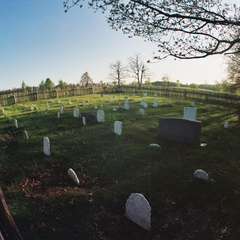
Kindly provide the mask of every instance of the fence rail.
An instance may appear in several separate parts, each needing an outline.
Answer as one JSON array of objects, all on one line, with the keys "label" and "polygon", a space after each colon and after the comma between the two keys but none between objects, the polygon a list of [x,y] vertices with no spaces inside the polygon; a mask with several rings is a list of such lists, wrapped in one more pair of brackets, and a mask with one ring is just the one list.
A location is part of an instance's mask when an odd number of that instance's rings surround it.
[{"label": "fence rail", "polygon": [[124,86],[118,87],[110,86],[106,87],[102,87],[80,88],[66,89],[47,91],[25,92],[18,92],[3,94],[0,95],[0,105],[6,106],[29,101],[34,101],[48,99],[53,98],[57,98],[75,96],[79,96],[88,94],[101,93],[111,93],[119,91],[129,93],[141,94],[144,93],[154,94],[158,94],[158,96],[173,97],[185,99],[190,99],[204,101],[213,101],[226,104],[230,104],[240,106],[240,95],[236,94],[225,93],[204,91],[198,90],[192,90],[177,88],[162,87],[150,86],[141,86],[143,87],[125,85]]}]

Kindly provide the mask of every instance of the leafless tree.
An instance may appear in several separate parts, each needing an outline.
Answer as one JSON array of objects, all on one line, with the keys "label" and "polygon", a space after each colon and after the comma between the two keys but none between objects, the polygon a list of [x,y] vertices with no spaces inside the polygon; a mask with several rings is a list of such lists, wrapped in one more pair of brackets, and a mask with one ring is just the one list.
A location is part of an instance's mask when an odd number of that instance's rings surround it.
[{"label": "leafless tree", "polygon": [[80,85],[81,85],[85,87],[87,87],[93,84],[93,80],[92,79],[88,74],[88,72],[86,72],[81,76]]},{"label": "leafless tree", "polygon": [[126,67],[124,67],[122,63],[120,63],[122,62],[118,60],[114,63],[110,64],[111,74],[110,72],[109,76],[112,80],[117,81],[118,86],[122,85],[121,84],[121,81],[128,76]]},{"label": "leafless tree", "polygon": [[129,58],[129,65],[128,67],[129,77],[133,77],[137,82],[139,86],[143,86],[142,85],[144,78],[145,78],[150,75],[150,71],[149,70],[146,66],[146,64],[142,59],[140,56],[140,54],[135,54],[134,56]]},{"label": "leafless tree", "polygon": [[[112,28],[116,30],[120,29],[130,37],[136,36],[140,36],[148,40],[156,43],[159,49],[155,59],[162,59],[171,56],[182,59],[204,58],[210,55],[223,54],[232,54],[240,51],[236,46],[240,41],[239,35],[240,31],[240,7],[234,4],[223,4],[221,0],[130,0],[89,0],[89,6],[97,10],[100,10],[107,15],[108,22]],[[67,12],[71,7],[78,5],[81,7],[84,0],[65,0],[64,5]]]}]

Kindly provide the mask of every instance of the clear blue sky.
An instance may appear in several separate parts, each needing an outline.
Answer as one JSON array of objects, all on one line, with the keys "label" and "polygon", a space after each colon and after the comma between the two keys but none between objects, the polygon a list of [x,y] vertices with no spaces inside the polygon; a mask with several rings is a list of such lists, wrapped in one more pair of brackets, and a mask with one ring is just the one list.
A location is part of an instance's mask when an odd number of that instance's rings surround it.
[{"label": "clear blue sky", "polygon": [[[76,7],[65,13],[61,0],[0,0],[0,90],[4,90],[13,88],[21,87],[22,81],[31,86],[38,86],[41,81],[50,78],[57,84],[60,79],[69,83],[78,83],[83,73],[88,72],[95,82],[104,81],[109,81],[108,76],[110,70],[109,65],[117,60],[121,60],[123,64],[127,64],[127,59],[137,53],[140,53],[145,60],[151,59],[153,52],[157,52],[157,47],[153,43],[145,42],[140,38],[129,38],[120,31],[116,32],[109,27],[103,14],[98,13],[94,13],[92,9],[84,8],[80,9]],[[180,80],[181,83],[214,83],[215,80],[220,81],[225,78],[225,60],[221,57],[214,56],[207,59],[197,60],[174,60],[170,58],[155,64],[147,64],[152,73],[151,81],[155,81],[160,80],[166,73],[172,81]]]}]

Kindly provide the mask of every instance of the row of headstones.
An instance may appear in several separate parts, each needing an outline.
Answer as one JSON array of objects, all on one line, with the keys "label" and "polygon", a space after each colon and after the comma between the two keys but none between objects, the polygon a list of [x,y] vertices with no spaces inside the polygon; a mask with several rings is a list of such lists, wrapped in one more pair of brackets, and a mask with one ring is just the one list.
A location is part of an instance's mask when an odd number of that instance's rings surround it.
[{"label": "row of headstones", "polygon": [[[149,203],[142,193],[131,193],[125,204],[125,211],[127,218],[134,222],[136,224],[148,231],[152,230],[151,229],[151,207]],[[201,169],[197,169],[193,174],[195,178],[201,179],[206,181],[210,180],[209,179],[208,173]],[[76,174],[72,168],[68,169],[68,176],[79,186],[80,182]]]}]

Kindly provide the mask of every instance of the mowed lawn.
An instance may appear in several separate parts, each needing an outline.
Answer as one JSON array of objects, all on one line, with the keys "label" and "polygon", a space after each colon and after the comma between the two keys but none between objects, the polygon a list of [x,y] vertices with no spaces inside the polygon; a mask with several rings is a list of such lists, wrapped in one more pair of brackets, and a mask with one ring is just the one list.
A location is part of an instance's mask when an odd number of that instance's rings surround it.
[{"label": "mowed lawn", "polygon": [[[201,141],[207,144],[203,147],[167,141],[158,137],[158,117],[183,117],[183,107],[189,107],[192,100],[171,99],[160,97],[113,93],[100,96],[100,94],[70,97],[71,105],[68,98],[59,99],[63,104],[63,113],[58,119],[57,114],[60,110],[58,99],[53,99],[22,103],[4,107],[4,112],[0,109],[0,179],[5,198],[12,215],[24,239],[34,240],[51,239],[75,239],[86,240],[90,239],[131,240],[170,240],[193,239],[199,240],[240,239],[240,125],[237,114],[239,109],[229,106],[207,102],[194,101],[197,112],[197,120],[202,122],[202,132]],[[125,204],[131,193],[142,193],[151,205],[151,231],[146,231],[129,220],[125,215]],[[73,118],[73,110],[76,106],[82,112],[97,114],[96,106],[105,111],[105,123],[97,123],[88,121],[85,127],[82,122],[82,118]],[[193,172],[198,169],[204,169],[209,175],[209,182],[193,178]],[[51,146],[51,156],[43,155],[43,137],[49,137]],[[80,181],[79,187],[66,175],[69,167],[75,171]],[[113,126],[115,121],[122,121],[122,136],[114,135]],[[149,104],[144,115],[139,114],[141,98]],[[129,99],[129,110],[124,109],[125,96]],[[160,144],[160,148],[149,148],[150,143]],[[156,98],[160,103],[156,109],[152,105]],[[229,122],[229,128],[223,128],[225,120]],[[19,128],[14,127],[14,118],[18,121]],[[29,140],[24,137],[23,130],[28,132]],[[50,108],[46,112],[47,102]]]}]

